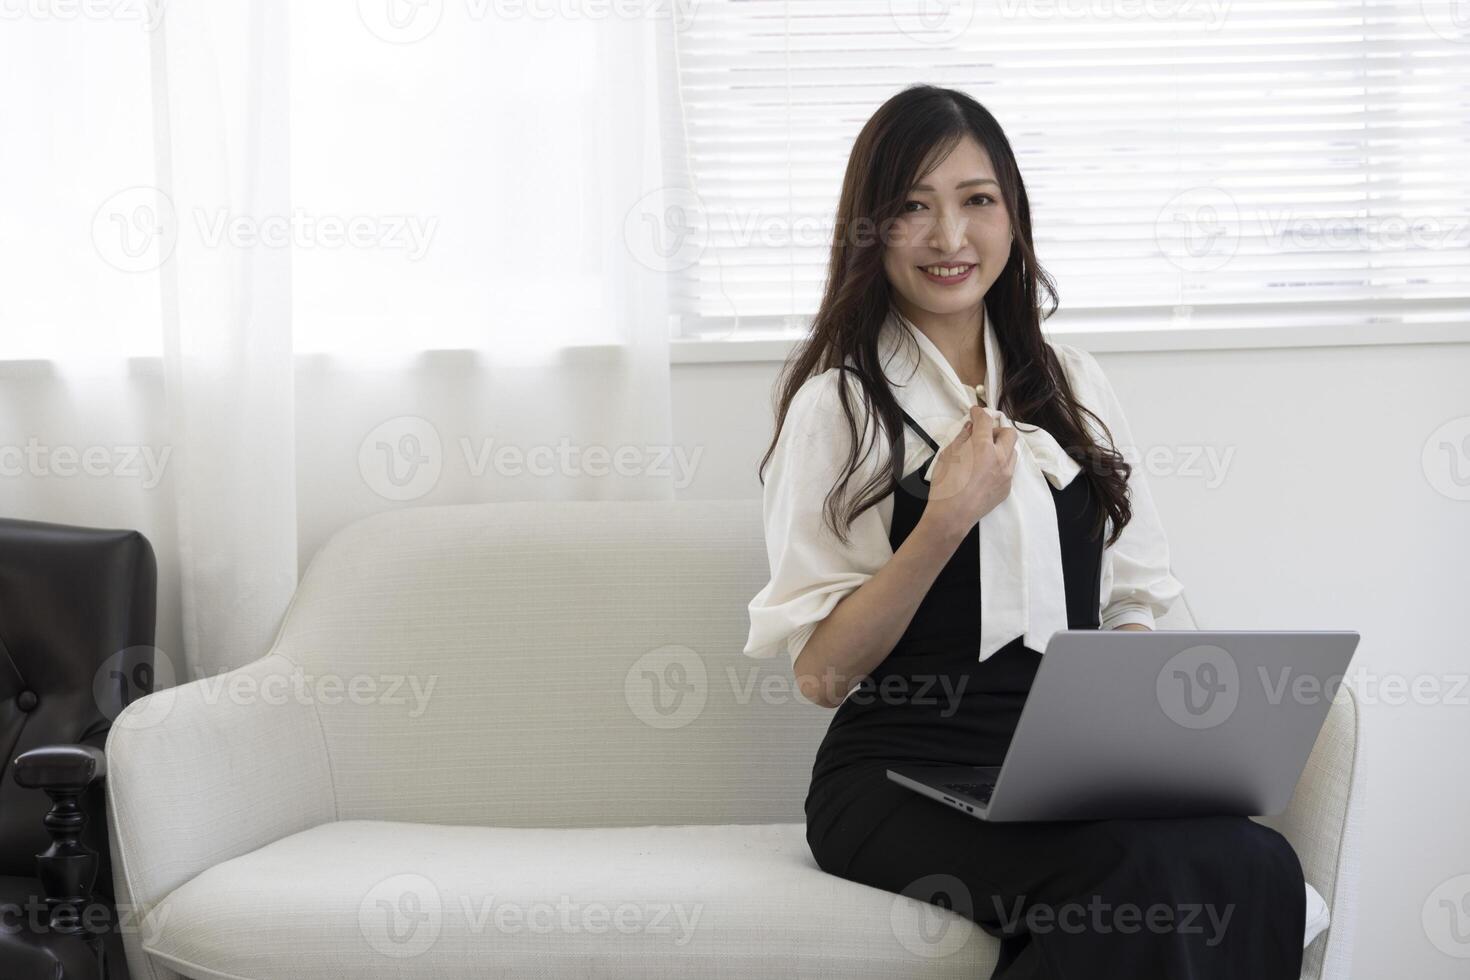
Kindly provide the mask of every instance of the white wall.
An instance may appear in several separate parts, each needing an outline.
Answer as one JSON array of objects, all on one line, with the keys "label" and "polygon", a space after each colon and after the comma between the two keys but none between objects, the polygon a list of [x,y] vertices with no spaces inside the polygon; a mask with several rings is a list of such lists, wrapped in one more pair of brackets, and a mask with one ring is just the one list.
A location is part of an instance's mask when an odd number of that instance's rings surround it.
[{"label": "white wall", "polygon": [[[1150,479],[1174,553],[1174,566],[1201,626],[1220,628],[1353,628],[1363,635],[1353,664],[1363,705],[1364,757],[1372,783],[1367,805],[1355,977],[1461,978],[1470,975],[1470,960],[1452,958],[1430,942],[1429,929],[1444,934],[1446,911],[1435,906],[1426,927],[1423,907],[1438,884],[1470,872],[1470,699],[1465,613],[1470,601],[1470,501],[1453,499],[1435,488],[1454,484],[1448,454],[1435,453],[1440,466],[1426,473],[1421,454],[1432,432],[1451,419],[1470,421],[1470,344],[1211,350],[1097,354],[1124,404],[1140,452],[1156,446],[1182,457],[1187,447],[1213,451],[1224,472],[1180,465]],[[770,435],[770,393],[779,364],[767,363],[683,363],[674,370],[675,442],[705,449],[690,497],[759,495],[755,469]],[[1463,481],[1470,481],[1469,440],[1453,460]],[[1405,694],[1384,683],[1386,674],[1405,678]],[[1410,692],[1416,679],[1428,697],[1418,705]]]}]

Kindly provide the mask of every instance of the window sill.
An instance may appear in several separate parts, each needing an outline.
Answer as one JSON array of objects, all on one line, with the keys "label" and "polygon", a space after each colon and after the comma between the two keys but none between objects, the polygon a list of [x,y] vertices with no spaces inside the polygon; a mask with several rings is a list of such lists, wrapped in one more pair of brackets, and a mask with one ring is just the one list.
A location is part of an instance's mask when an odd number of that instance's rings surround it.
[{"label": "window sill", "polygon": [[[1442,322],[1382,324],[1223,327],[1215,326],[1124,328],[1115,327],[1075,330],[1044,330],[1048,340],[1072,345],[1095,353],[1114,352],[1153,352],[1195,350],[1373,346],[1448,343],[1470,343],[1470,318],[1457,321]],[[799,337],[764,336],[736,339],[678,339],[671,342],[671,363],[732,363],[785,361]]]},{"label": "window sill", "polygon": [[[1470,318],[1417,323],[1224,327],[1217,326],[1120,328],[1114,327],[1045,331],[1049,340],[1073,345],[1095,353],[1201,350],[1381,346],[1470,343]],[[785,362],[799,337],[752,334],[738,339],[675,339],[670,341],[670,359],[672,364]],[[0,358],[0,379],[58,375],[57,358]],[[393,363],[429,359],[444,365],[472,363],[481,353],[463,350],[427,350],[384,356]],[[83,363],[126,364],[125,374],[162,375],[162,357],[155,354],[82,359]],[[337,356],[320,352],[297,352],[297,366],[317,369],[338,361],[353,361],[358,355]],[[617,344],[587,344],[568,349],[578,356],[608,356],[616,354]]]}]

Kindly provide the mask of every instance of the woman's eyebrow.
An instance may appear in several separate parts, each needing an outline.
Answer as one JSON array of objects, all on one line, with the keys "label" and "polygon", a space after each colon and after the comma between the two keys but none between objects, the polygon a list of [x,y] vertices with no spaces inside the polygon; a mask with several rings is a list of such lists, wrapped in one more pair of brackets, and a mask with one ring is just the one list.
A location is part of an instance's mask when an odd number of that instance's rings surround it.
[{"label": "woman's eyebrow", "polygon": [[[961,189],[969,186],[987,183],[998,186],[998,182],[990,178],[973,178],[961,182],[955,185],[955,189]],[[913,191],[933,191],[932,187],[926,184],[916,184],[910,189]]]}]

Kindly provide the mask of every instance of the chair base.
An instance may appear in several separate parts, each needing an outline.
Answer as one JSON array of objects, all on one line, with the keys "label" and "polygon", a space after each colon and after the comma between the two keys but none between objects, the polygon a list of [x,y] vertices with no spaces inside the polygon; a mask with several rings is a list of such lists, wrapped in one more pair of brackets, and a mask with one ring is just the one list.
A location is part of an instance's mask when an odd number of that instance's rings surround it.
[{"label": "chair base", "polygon": [[130,980],[115,908],[103,902],[96,903],[83,921],[91,924],[91,935],[65,935],[46,929],[46,904],[39,897],[42,892],[39,879],[13,876],[0,876],[0,909],[4,910],[6,928],[0,930],[0,976],[10,980]]}]

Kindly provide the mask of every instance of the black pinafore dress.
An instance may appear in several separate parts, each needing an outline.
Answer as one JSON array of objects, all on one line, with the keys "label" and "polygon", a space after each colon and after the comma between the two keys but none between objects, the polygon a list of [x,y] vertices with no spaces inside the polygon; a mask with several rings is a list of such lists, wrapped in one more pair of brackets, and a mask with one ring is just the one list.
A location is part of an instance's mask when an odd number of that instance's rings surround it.
[{"label": "black pinafore dress", "polygon": [[[1016,638],[980,663],[978,523],[943,567],[894,649],[839,705],[816,755],[806,804],[807,840],[818,865],[828,873],[952,909],[1002,941],[992,980],[1094,977],[1297,980],[1301,968],[1306,894],[1299,859],[1281,834],[1246,817],[986,823],[888,781],[885,770],[894,763],[1001,765],[1042,655]],[[1054,489],[1069,629],[1098,629],[1102,541],[1090,533],[1098,505],[1088,480],[1078,476],[1063,490]],[[925,470],[932,455],[898,482],[889,537],[895,552],[915,527],[927,501]],[[904,421],[937,453],[939,445],[905,412]]]}]

